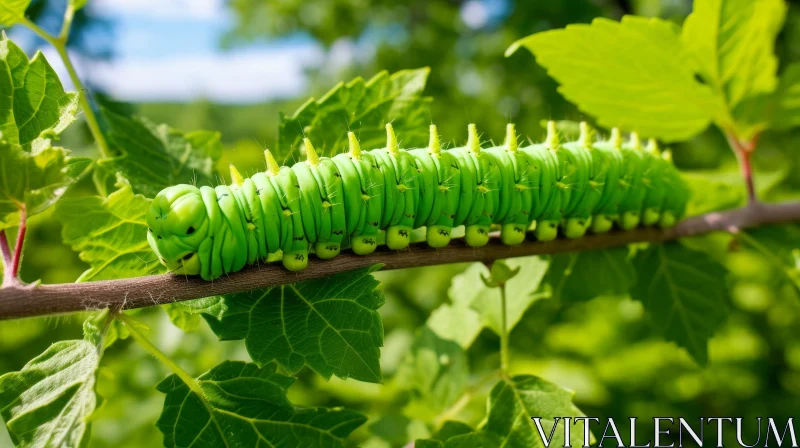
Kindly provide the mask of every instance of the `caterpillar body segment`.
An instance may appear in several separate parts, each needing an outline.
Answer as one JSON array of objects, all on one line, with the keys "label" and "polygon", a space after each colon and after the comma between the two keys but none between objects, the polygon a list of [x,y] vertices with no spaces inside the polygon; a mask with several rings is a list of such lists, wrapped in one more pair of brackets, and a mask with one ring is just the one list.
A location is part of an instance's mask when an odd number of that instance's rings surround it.
[{"label": "caterpillar body segment", "polygon": [[170,186],[156,196],[147,215],[149,244],[169,271],[213,280],[254,263],[280,256],[286,269],[294,271],[306,268],[311,251],[320,259],[334,259],[348,241],[354,253],[364,255],[375,251],[382,231],[387,247],[397,251],[408,247],[412,230],[426,226],[426,240],[432,248],[450,244],[453,227],[465,226],[465,244],[476,247],[487,244],[492,226],[498,227],[503,244],[519,244],[529,235],[546,242],[561,235],[577,239],[588,232],[605,233],[615,226],[625,230],[641,225],[671,227],[683,216],[690,192],[672,163],[669,151],[661,151],[653,140],[644,147],[635,133],[626,143],[615,128],[608,140],[595,140],[592,130],[583,122],[578,141],[561,142],[552,121],[544,143],[520,146],[514,125],[509,123],[503,144],[483,149],[475,125],[469,125],[466,145],[446,150],[442,148],[437,130],[432,124],[428,147],[401,150],[391,125],[387,125],[387,147],[363,152],[354,133],[348,133],[349,151],[330,158],[318,156],[310,140],[303,139],[307,159],[291,167],[279,166],[270,152],[265,150],[267,170],[246,179],[231,165],[232,184],[214,187]]}]

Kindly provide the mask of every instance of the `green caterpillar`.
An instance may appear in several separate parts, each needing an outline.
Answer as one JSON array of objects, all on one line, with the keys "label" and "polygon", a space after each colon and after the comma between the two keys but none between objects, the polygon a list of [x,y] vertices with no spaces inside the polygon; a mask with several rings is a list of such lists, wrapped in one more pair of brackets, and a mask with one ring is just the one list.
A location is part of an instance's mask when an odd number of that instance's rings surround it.
[{"label": "green caterpillar", "polygon": [[690,192],[672,163],[668,150],[661,154],[653,140],[644,149],[635,133],[624,145],[616,128],[608,141],[595,141],[587,124],[582,122],[579,140],[561,144],[553,122],[548,122],[545,142],[520,148],[513,123],[508,125],[504,145],[482,149],[475,125],[469,124],[467,145],[442,151],[436,127],[431,125],[429,147],[401,151],[391,125],[387,125],[387,147],[363,152],[353,132],[348,133],[350,152],[320,159],[308,138],[304,142],[307,160],[290,167],[279,166],[268,149],[265,153],[268,170],[245,179],[231,165],[232,186],[198,187],[183,184],[166,188],[155,197],[148,214],[148,243],[171,272],[200,276],[209,281],[259,261],[282,256],[283,265],[292,272],[305,268],[312,250],[320,260],[335,258],[348,239],[353,252],[362,256],[375,251],[381,231],[385,231],[385,244],[392,250],[406,249],[413,229],[427,227],[427,244],[437,248],[449,244],[453,227],[465,225],[465,244],[475,247],[487,244],[492,225],[499,225],[502,243],[509,245],[520,244],[531,229],[538,240],[547,241],[556,238],[560,228],[566,238],[579,238],[589,231],[603,234],[615,226],[627,230],[641,225],[671,227],[683,216]]}]

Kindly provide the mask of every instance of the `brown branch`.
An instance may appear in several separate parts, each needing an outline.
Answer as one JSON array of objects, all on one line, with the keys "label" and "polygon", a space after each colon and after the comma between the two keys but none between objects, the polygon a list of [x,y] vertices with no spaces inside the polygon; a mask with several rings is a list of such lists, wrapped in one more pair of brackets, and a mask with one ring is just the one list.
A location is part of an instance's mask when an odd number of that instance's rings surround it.
[{"label": "brown branch", "polygon": [[169,275],[150,276],[128,279],[66,284],[55,284],[34,286],[13,286],[0,289],[0,320],[117,307],[124,309],[139,308],[221,294],[228,294],[327,276],[336,273],[382,263],[385,270],[463,262],[489,262],[493,260],[540,254],[548,254],[610,248],[638,242],[660,242],[717,231],[737,232],[738,230],[770,224],[777,224],[800,221],[800,202],[769,204],[755,202],[741,209],[712,213],[687,219],[671,229],[642,228],[599,235],[590,235],[577,239],[560,239],[549,242],[527,241],[517,246],[505,246],[495,237],[483,248],[470,248],[457,239],[445,248],[433,249],[422,243],[414,244],[409,250],[397,252],[382,248],[369,256],[358,256],[351,253],[344,253],[329,261],[312,260],[304,271],[294,273],[288,272],[278,264],[254,266],[213,282],[206,282],[199,278]]}]

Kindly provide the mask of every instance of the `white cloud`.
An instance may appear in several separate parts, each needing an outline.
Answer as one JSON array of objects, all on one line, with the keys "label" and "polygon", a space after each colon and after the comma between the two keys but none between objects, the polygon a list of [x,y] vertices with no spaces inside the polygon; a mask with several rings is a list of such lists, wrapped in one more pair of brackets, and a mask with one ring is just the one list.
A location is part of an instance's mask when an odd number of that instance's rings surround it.
[{"label": "white cloud", "polygon": [[129,16],[166,18],[171,19],[195,19],[210,20],[223,18],[227,13],[224,0],[90,0],[87,5],[94,13],[104,16]]},{"label": "white cloud", "polygon": [[[189,101],[200,98],[227,103],[252,103],[276,98],[297,96],[305,91],[307,79],[303,69],[319,63],[323,56],[321,48],[311,45],[292,45],[287,47],[260,49],[234,52],[159,58],[113,60],[109,62],[82,63],[76,60],[77,69],[81,77],[88,80],[116,99],[127,101]],[[66,87],[73,89],[58,56],[47,50],[46,55]]]}]

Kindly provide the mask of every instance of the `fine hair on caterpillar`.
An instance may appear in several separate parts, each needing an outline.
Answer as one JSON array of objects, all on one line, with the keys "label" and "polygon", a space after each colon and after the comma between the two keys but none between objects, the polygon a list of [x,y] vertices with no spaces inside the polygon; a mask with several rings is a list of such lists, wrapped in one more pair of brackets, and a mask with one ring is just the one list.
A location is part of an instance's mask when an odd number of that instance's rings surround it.
[{"label": "fine hair on caterpillar", "polygon": [[567,238],[579,238],[587,232],[606,233],[615,226],[626,231],[641,225],[671,227],[684,215],[690,192],[672,163],[669,151],[661,152],[653,139],[644,147],[635,133],[624,143],[618,129],[613,129],[609,140],[595,140],[592,130],[583,122],[578,141],[562,143],[551,120],[544,143],[520,146],[514,125],[509,123],[503,145],[482,149],[475,124],[469,124],[467,145],[443,151],[435,125],[431,125],[428,147],[400,150],[391,124],[386,124],[387,146],[363,152],[353,132],[348,133],[349,151],[330,158],[318,156],[309,138],[303,139],[307,160],[280,167],[268,149],[265,153],[267,169],[246,179],[231,165],[232,184],[213,187],[181,184],[164,189],[154,198],[147,216],[149,245],[171,272],[212,280],[261,260],[281,260],[289,271],[305,269],[311,252],[325,260],[334,258],[348,241],[353,252],[362,256],[374,252],[382,232],[388,248],[399,250],[409,247],[411,231],[425,226],[427,243],[434,248],[449,244],[453,227],[465,226],[465,243],[474,247],[487,244],[492,226],[498,226],[503,244],[516,245],[531,237],[547,242],[562,234]]}]

